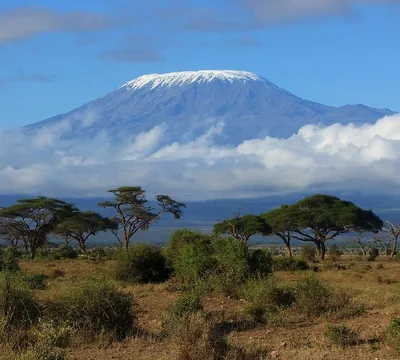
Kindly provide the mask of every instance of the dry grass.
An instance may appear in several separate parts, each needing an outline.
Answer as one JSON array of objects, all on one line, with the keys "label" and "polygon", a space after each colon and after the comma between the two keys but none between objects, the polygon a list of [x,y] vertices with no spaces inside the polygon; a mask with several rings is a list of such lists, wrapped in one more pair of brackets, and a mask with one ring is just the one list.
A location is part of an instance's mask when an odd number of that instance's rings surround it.
[{"label": "dry grass", "polygon": [[[342,290],[352,295],[353,299],[365,305],[365,312],[359,316],[339,321],[360,333],[360,340],[357,345],[346,348],[327,344],[324,335],[327,325],[333,321],[324,317],[307,320],[293,309],[286,310],[284,320],[278,325],[258,324],[253,327],[240,326],[246,322],[244,309],[248,303],[240,299],[231,299],[221,296],[206,296],[202,298],[204,309],[214,321],[219,322],[225,331],[224,339],[230,347],[238,349],[248,349],[259,348],[268,349],[271,357],[271,352],[280,359],[295,359],[299,360],[328,359],[342,360],[361,359],[400,359],[400,355],[383,340],[385,330],[392,317],[400,317],[400,262],[378,261],[380,262],[366,262],[346,258],[339,261],[347,270],[339,269],[335,266],[324,265],[325,269],[316,273],[317,277],[337,290]],[[161,359],[176,359],[183,344],[170,337],[162,337],[163,313],[180,297],[181,293],[170,290],[167,283],[156,285],[136,285],[121,287],[123,291],[133,295],[137,306],[137,324],[141,331],[137,334],[122,341],[109,344],[99,338],[94,344],[66,349],[67,359],[81,360],[131,359],[140,360]],[[46,298],[57,296],[57,289],[61,283],[72,281],[83,274],[87,275],[99,272],[106,273],[110,271],[111,262],[96,264],[86,260],[69,261],[23,262],[21,267],[29,273],[43,273],[52,277],[55,269],[62,270],[65,276],[51,278],[48,290],[36,292],[39,297]],[[276,275],[278,282],[288,285],[294,285],[297,280],[305,276],[304,272],[291,273],[279,271]],[[3,354],[7,350],[0,348],[0,360],[13,359]]]}]

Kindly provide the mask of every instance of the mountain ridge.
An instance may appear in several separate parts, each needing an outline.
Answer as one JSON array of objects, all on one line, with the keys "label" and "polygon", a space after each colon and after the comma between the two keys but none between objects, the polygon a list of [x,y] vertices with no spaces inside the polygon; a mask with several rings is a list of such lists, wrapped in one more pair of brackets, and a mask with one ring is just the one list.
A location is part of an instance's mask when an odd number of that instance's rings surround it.
[{"label": "mountain ridge", "polygon": [[166,124],[165,138],[169,141],[179,141],[184,138],[193,139],[204,133],[214,124],[223,123],[223,133],[217,136],[217,143],[237,145],[246,140],[268,136],[286,138],[298,132],[301,127],[307,124],[319,124],[326,126],[335,123],[347,124],[351,122],[358,124],[372,122],[387,115],[396,114],[388,109],[376,109],[361,105],[346,105],[339,107],[329,106],[303,99],[251,72],[232,70],[203,70],[160,74],[148,74],[129,81],[109,93],[65,114],[61,114],[23,128],[28,132],[37,131],[44,127],[65,121],[69,122],[69,128],[63,134],[64,139],[92,137],[103,131],[110,131],[116,139],[149,131],[162,123]]}]

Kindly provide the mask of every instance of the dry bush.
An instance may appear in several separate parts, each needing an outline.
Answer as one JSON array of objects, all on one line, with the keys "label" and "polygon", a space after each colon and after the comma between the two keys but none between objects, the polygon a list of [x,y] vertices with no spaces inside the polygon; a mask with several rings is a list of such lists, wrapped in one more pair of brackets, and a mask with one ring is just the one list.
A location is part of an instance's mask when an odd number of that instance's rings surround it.
[{"label": "dry bush", "polygon": [[324,335],[327,341],[330,343],[344,348],[345,347],[356,345],[359,341],[359,333],[353,330],[344,324],[338,325],[328,325]]},{"label": "dry bush", "polygon": [[101,277],[91,277],[87,278],[82,278],[69,283],[64,284],[60,289],[55,300],[48,303],[48,311],[47,316],[53,319],[58,319],[69,324],[78,331],[78,337],[80,336],[85,340],[93,339],[94,335],[98,335],[104,332],[114,334],[118,340],[122,339],[132,332],[135,320],[133,299],[131,295],[122,292],[111,282]]}]

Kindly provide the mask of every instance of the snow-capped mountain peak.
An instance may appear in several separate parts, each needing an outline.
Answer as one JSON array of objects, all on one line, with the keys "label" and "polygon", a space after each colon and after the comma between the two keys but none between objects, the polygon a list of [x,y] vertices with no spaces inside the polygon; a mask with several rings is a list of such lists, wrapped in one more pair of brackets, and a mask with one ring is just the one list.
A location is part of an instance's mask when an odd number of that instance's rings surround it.
[{"label": "snow-capped mountain peak", "polygon": [[185,84],[204,83],[212,82],[216,80],[221,81],[225,81],[231,83],[235,81],[240,81],[244,83],[248,81],[259,82],[267,81],[265,79],[253,73],[244,71],[224,70],[202,70],[200,71],[188,71],[159,74],[150,74],[141,76],[121,86],[123,88],[133,90],[145,87],[152,89],[158,87],[171,87]]},{"label": "snow-capped mountain peak", "polygon": [[147,133],[154,129],[163,130],[162,142],[166,144],[174,142],[189,142],[216,127],[221,130],[213,135],[217,144],[237,145],[248,139],[264,138],[268,136],[277,137],[289,137],[298,132],[301,127],[307,124],[316,124],[329,125],[335,123],[346,124],[350,122],[357,124],[370,122],[394,113],[388,110],[375,109],[362,106],[331,107],[305,100],[277,86],[265,78],[250,72],[227,70],[204,70],[145,75],[137,78],[109,93],[68,113],[26,127],[25,131],[34,133],[46,126],[60,127],[64,129],[67,123],[67,130],[63,132],[62,139],[85,139],[105,133],[110,134],[116,143],[127,137],[132,138],[139,134]]}]

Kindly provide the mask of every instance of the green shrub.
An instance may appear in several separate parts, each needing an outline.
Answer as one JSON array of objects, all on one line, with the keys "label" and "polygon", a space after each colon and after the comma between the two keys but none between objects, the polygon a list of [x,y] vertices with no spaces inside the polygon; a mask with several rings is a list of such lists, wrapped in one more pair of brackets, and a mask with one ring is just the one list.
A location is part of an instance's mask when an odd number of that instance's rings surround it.
[{"label": "green shrub", "polygon": [[153,283],[165,281],[169,278],[170,272],[166,265],[165,259],[159,247],[146,244],[135,244],[127,249],[119,249],[115,256],[116,259],[115,272],[116,279],[120,281],[125,281],[135,283]]},{"label": "green shrub", "polygon": [[296,259],[292,259],[289,257],[275,257],[272,263],[272,267],[273,271],[298,271],[307,270],[310,268],[305,260]]},{"label": "green shrub", "polygon": [[341,319],[361,314],[364,310],[364,307],[360,304],[353,303],[350,296],[344,292],[335,292],[332,288],[318,280],[315,275],[312,274],[305,279],[298,281],[295,290],[295,307],[308,317],[327,315],[335,319]]},{"label": "green shrub", "polygon": [[300,250],[300,258],[305,261],[308,262],[315,262],[316,260],[316,252],[315,248],[311,245],[304,245],[306,246],[302,246]]},{"label": "green shrub", "polygon": [[21,256],[21,255],[18,251],[18,250],[13,247],[6,248],[6,249],[0,247],[0,271],[2,271],[15,272],[20,270],[18,263],[18,261]]},{"label": "green shrub", "polygon": [[23,276],[23,280],[31,290],[45,290],[47,286],[47,282],[48,276],[44,274],[29,274]]},{"label": "green shrub", "polygon": [[27,328],[36,322],[39,316],[40,310],[39,303],[34,298],[30,291],[26,287],[21,280],[19,276],[8,274],[0,274],[0,321],[3,326],[3,330],[7,331],[13,328]]},{"label": "green shrub", "polygon": [[273,269],[273,258],[271,254],[267,251],[262,249],[257,249],[255,250],[249,250],[248,253],[248,260],[247,260],[249,268],[250,274],[255,275],[262,276],[266,276],[271,273],[272,273]]},{"label": "green shrub", "polygon": [[215,267],[210,269],[212,273],[211,281],[212,281],[214,290],[228,296],[237,296],[238,286],[243,283],[249,274],[248,259],[248,252],[247,245],[234,239],[215,239],[213,243],[213,258],[215,262]]},{"label": "green shrub", "polygon": [[211,252],[212,242],[213,237],[209,235],[187,229],[177,229],[171,236],[167,245],[164,250],[168,265],[173,266],[176,260],[179,256],[181,249],[186,245],[194,245],[201,248],[205,250],[209,253]]},{"label": "green shrub", "polygon": [[43,322],[33,329],[32,334],[34,338],[33,342],[18,360],[64,360],[65,356],[64,351],[61,349],[68,344],[69,338],[72,332],[72,328],[64,324],[57,325],[53,322]]},{"label": "green shrub", "polygon": [[173,266],[176,278],[180,281],[187,287],[194,287],[201,281],[210,276],[212,271],[216,268],[216,260],[213,258],[211,250],[209,246],[205,244],[187,244],[182,246],[178,252],[174,260]]},{"label": "green shrub", "polygon": [[245,308],[245,314],[250,317],[252,321],[262,323],[268,323],[272,324],[279,321],[279,311],[292,305],[293,299],[293,292],[288,288],[278,286],[275,278],[272,276],[266,279],[258,279],[256,278],[248,280],[241,288],[241,294],[242,298],[250,302]]},{"label": "green shrub", "polygon": [[79,256],[78,255],[77,251],[72,247],[71,246],[66,244],[62,244],[53,251],[48,254],[48,258],[50,259],[57,260],[71,259],[75,259]]},{"label": "green shrub", "polygon": [[241,294],[242,298],[263,307],[268,311],[276,311],[282,308],[288,307],[292,304],[294,297],[292,290],[278,285],[274,276],[270,276],[268,279],[250,279],[241,287]]},{"label": "green shrub", "polygon": [[386,329],[385,334],[385,340],[392,346],[396,349],[396,351],[400,353],[400,318],[393,318]]},{"label": "green shrub", "polygon": [[201,312],[203,311],[203,308],[200,297],[198,294],[193,293],[189,293],[184,295],[175,302],[172,306],[167,309],[167,313],[173,316],[180,317],[186,317],[191,314]]},{"label": "green shrub", "polygon": [[359,333],[353,330],[345,325],[341,324],[339,325],[328,325],[324,335],[327,341],[332,344],[342,347],[346,347],[358,344],[359,338]]},{"label": "green shrub", "polygon": [[57,299],[50,303],[48,307],[49,315],[71,325],[74,329],[79,330],[83,337],[93,338],[94,335],[104,332],[113,333],[117,339],[121,339],[125,337],[132,331],[135,319],[135,315],[133,309],[133,300],[131,295],[119,291],[115,285],[103,278],[84,278],[73,282],[65,284],[59,291]]}]

